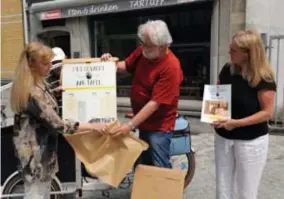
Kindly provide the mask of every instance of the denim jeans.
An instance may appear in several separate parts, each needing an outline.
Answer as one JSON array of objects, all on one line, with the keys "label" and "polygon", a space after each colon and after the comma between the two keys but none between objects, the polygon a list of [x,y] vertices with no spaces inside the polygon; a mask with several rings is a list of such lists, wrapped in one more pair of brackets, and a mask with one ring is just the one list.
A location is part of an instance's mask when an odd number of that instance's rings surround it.
[{"label": "denim jeans", "polygon": [[158,132],[160,131],[152,132],[148,132],[140,131],[139,134],[139,138],[145,141],[145,142],[149,144],[149,149],[145,151],[144,150],[135,165],[140,164],[141,164],[160,167],[167,168],[172,168],[170,161],[170,147],[171,141],[173,134],[172,132]]}]

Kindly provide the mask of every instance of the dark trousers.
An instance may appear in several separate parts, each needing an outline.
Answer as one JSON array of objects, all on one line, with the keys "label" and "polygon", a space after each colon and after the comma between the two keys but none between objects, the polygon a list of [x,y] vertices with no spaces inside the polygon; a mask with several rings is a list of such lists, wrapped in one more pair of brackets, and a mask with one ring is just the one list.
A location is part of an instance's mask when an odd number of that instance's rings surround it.
[{"label": "dark trousers", "polygon": [[140,131],[139,134],[139,138],[149,144],[149,148],[145,151],[144,150],[135,165],[140,164],[141,164],[160,167],[167,168],[172,168],[170,161],[170,149],[171,139],[174,133],[170,132],[146,132]]}]

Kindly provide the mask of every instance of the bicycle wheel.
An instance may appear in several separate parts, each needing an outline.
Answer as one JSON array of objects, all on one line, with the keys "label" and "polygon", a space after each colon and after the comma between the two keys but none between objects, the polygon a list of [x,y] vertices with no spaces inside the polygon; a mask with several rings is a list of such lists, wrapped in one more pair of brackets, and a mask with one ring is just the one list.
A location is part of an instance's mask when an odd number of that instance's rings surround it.
[{"label": "bicycle wheel", "polygon": [[[16,175],[10,179],[6,185],[3,189],[2,194],[6,195],[13,194],[17,194],[24,193],[24,183],[20,175],[18,174]],[[60,185],[54,180],[52,180],[51,187],[51,191],[61,191]],[[50,199],[62,199],[62,196],[60,195],[51,195]],[[24,197],[6,197],[9,199],[21,199]]]},{"label": "bicycle wheel", "polygon": [[186,175],[185,178],[184,188],[185,188],[191,183],[195,172],[196,164],[195,155],[193,151],[189,152],[191,153],[186,154],[188,161],[188,170]]},{"label": "bicycle wheel", "polygon": [[191,151],[190,153],[179,155],[172,156],[170,160],[171,163],[173,168],[177,168],[182,170],[185,174],[185,178],[184,187],[185,188],[190,184],[193,178],[195,171],[195,164],[196,164],[195,160],[195,156],[194,152]]}]

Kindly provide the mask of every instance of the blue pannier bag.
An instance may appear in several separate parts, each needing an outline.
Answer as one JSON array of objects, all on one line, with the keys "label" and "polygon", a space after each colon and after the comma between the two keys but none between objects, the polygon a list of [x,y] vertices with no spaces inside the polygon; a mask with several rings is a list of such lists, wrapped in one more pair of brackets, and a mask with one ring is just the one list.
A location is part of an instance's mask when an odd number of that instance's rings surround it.
[{"label": "blue pannier bag", "polygon": [[188,121],[185,117],[178,115],[177,116],[175,123],[175,127],[173,136],[171,141],[170,150],[170,155],[179,155],[189,153],[191,152],[191,147],[190,130],[190,126]]}]

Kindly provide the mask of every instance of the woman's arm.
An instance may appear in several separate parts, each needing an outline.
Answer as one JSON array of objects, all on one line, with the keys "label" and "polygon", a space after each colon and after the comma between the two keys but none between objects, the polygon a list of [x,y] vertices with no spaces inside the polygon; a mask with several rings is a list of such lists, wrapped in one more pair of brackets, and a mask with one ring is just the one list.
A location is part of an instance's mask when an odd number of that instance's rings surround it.
[{"label": "woman's arm", "polygon": [[238,126],[247,126],[263,122],[268,120],[273,116],[274,112],[274,105],[275,91],[271,90],[265,90],[263,91],[259,91],[258,94],[258,99],[260,103],[261,107],[261,110],[258,112],[250,116],[238,120]]},{"label": "woman's arm", "polygon": [[64,134],[65,133],[70,134],[74,133],[78,130],[93,130],[98,131],[100,132],[104,130],[105,126],[105,124],[95,123],[80,123],[76,121],[69,119],[62,120],[53,108],[52,106],[47,103],[45,96],[46,94],[41,91],[40,89],[36,88],[34,88],[31,92],[31,97],[28,104],[27,111],[30,114],[34,117],[37,118],[42,121],[46,124],[55,129],[60,133]]}]

